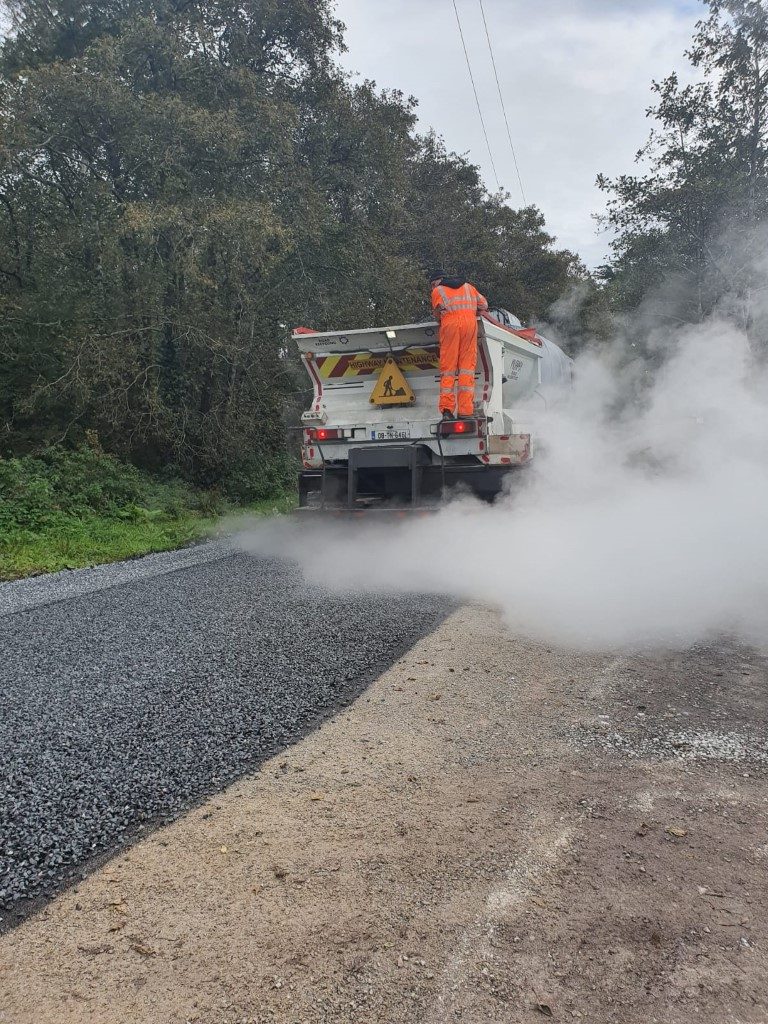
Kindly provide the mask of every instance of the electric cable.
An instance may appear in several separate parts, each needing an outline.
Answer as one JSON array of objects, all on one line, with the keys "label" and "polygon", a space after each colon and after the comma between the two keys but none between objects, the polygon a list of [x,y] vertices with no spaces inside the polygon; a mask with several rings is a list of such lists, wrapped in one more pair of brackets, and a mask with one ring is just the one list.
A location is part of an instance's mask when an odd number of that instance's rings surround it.
[{"label": "electric cable", "polygon": [[491,38],[485,12],[483,0],[479,0],[480,8],[496,83],[500,102],[506,127],[507,134],[523,202],[527,207],[527,201],[513,141],[502,90],[499,77]]},{"label": "electric cable", "polygon": [[473,73],[456,0],[453,0],[453,6],[460,35],[463,49],[480,121],[497,187],[501,187],[492,152],[485,122]]}]

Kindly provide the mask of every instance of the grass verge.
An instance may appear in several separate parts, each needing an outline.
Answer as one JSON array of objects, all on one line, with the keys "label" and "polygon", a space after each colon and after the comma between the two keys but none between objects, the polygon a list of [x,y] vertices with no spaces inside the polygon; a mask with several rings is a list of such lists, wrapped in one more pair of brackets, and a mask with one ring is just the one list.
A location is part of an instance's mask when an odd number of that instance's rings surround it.
[{"label": "grass verge", "polygon": [[[207,515],[193,511],[185,511],[173,517],[166,515],[139,521],[128,521],[96,515],[80,518],[68,517],[34,531],[22,530],[0,537],[0,580],[10,580],[65,569],[73,569],[122,560],[154,552],[172,550],[216,534],[225,518],[221,515]],[[287,512],[296,504],[292,495],[229,510],[226,519],[228,526],[240,515],[269,515]]]},{"label": "grass verge", "polygon": [[264,497],[281,491],[281,481],[268,477],[252,482],[250,499],[236,503],[216,490],[200,490],[177,478],[156,479],[96,448],[83,447],[72,451],[53,446],[36,455],[0,460],[0,581],[48,572],[84,567],[181,547],[217,532],[226,518],[228,527],[239,514],[271,515],[287,511],[296,503],[292,496]]}]

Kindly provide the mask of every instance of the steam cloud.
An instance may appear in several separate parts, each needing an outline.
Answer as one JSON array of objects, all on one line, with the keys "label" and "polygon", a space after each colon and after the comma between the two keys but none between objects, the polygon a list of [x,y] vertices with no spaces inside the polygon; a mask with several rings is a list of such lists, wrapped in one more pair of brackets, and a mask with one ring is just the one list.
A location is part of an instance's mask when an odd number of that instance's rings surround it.
[{"label": "steam cloud", "polygon": [[343,590],[437,591],[498,606],[514,632],[569,647],[600,650],[646,647],[680,647],[725,632],[760,645],[768,645],[768,375],[755,363],[746,336],[728,320],[714,320],[665,340],[672,353],[642,401],[617,416],[626,381],[594,353],[577,360],[575,395],[567,408],[551,415],[540,434],[537,458],[509,494],[491,507],[468,497],[455,500],[437,515],[383,526],[274,522],[246,531],[241,542],[252,553],[280,553],[297,560],[310,580]]}]

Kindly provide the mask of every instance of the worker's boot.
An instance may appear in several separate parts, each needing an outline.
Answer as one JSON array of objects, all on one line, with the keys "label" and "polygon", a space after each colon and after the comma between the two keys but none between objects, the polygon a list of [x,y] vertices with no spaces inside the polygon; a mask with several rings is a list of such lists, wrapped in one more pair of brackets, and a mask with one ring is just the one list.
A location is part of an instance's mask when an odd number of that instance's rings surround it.
[{"label": "worker's boot", "polygon": [[442,414],[442,420],[447,421],[452,421],[456,418],[453,413],[449,410],[444,410]]}]

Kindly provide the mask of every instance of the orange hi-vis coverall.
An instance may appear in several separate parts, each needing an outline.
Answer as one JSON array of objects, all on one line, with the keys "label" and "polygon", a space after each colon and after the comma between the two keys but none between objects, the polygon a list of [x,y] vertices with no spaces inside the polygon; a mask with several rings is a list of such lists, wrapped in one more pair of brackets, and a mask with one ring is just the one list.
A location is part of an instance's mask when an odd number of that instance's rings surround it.
[{"label": "orange hi-vis coverall", "polygon": [[439,343],[441,381],[439,405],[439,412],[456,413],[456,397],[455,390],[458,377],[458,416],[472,416],[474,411],[475,374],[477,361],[478,328],[477,319],[479,313],[488,310],[488,302],[472,284],[465,283],[456,289],[440,284],[432,290],[432,308],[440,324]]}]

